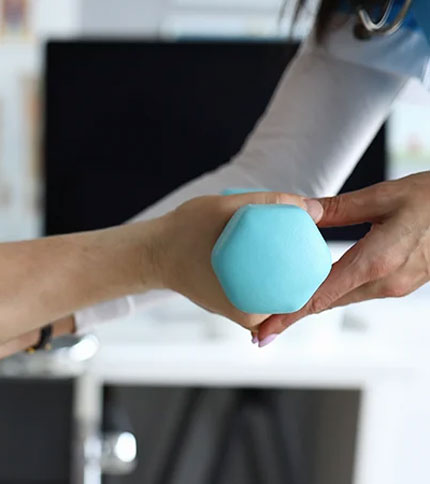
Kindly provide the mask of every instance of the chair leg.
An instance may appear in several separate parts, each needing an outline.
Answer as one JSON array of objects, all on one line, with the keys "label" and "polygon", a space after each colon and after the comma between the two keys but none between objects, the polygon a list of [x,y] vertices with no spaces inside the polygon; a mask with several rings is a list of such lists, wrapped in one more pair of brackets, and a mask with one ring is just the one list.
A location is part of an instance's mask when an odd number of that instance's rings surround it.
[{"label": "chair leg", "polygon": [[248,468],[254,484],[267,484],[267,462],[262,459],[262,455],[260,447],[260,438],[258,430],[253,429],[255,426],[255,416],[254,412],[247,412],[249,415],[244,415],[243,422],[243,435],[244,445],[247,455],[249,465]]},{"label": "chair leg", "polygon": [[[273,448],[276,453],[279,469],[285,480],[289,484],[297,484],[304,481],[298,481],[296,477],[294,468],[289,450],[290,444],[285,437],[285,432],[283,432],[283,422],[276,403],[273,399],[273,395],[269,394],[266,396],[267,402],[265,409],[266,415],[271,432],[270,432],[273,437]],[[289,433],[287,428],[287,434]]]},{"label": "chair leg", "polygon": [[[278,475],[282,477],[282,484],[298,484],[302,483],[296,475],[288,449],[291,443],[286,440],[282,427],[282,419],[272,393],[266,390],[238,390],[221,430],[219,439],[212,462],[209,468],[206,484],[221,484],[227,463],[228,457],[231,453],[234,443],[240,439],[244,440],[250,467],[250,479],[249,484],[267,484],[265,472],[267,468],[267,462],[261,462],[263,453],[260,447],[258,432],[252,432],[256,411],[260,412],[270,438],[270,453],[274,458],[273,462],[278,470]],[[171,483],[188,439],[194,417],[204,393],[203,389],[194,389],[190,391],[179,421],[164,460],[165,464],[153,484],[167,484]]]},{"label": "chair leg", "polygon": [[240,431],[240,419],[241,405],[240,398],[236,397],[234,401],[227,417],[224,422],[213,460],[209,470],[207,484],[220,484],[222,479],[227,459],[227,458]]},{"label": "chair leg", "polygon": [[172,482],[175,470],[176,470],[187,441],[191,427],[200,403],[204,395],[206,390],[200,389],[191,389],[184,404],[178,424],[170,442],[170,444],[164,458],[164,464],[160,471],[154,480],[154,484],[168,484]]},{"label": "chair leg", "polygon": [[[283,420],[274,398],[275,391],[265,390],[243,390],[243,406],[242,413],[245,417],[244,425],[248,434],[247,446],[253,455],[254,471],[255,481],[261,484],[266,484],[269,478],[274,481],[284,484],[301,484],[306,481],[299,479],[293,464],[290,449],[293,444],[286,439],[283,430]],[[262,431],[267,433],[268,439],[262,441]],[[270,475],[268,466],[274,466]]]},{"label": "chair leg", "polygon": [[[207,484],[221,484],[228,457],[231,452],[234,443],[244,436],[249,436],[249,429],[246,420],[246,390],[238,390],[228,415],[224,422],[221,432],[221,436],[217,445],[217,449],[208,474]],[[250,466],[254,469],[250,472],[252,480],[248,483],[262,484],[262,481],[258,479],[260,474],[257,465],[258,454],[254,445],[247,441],[246,449],[249,457]]]}]

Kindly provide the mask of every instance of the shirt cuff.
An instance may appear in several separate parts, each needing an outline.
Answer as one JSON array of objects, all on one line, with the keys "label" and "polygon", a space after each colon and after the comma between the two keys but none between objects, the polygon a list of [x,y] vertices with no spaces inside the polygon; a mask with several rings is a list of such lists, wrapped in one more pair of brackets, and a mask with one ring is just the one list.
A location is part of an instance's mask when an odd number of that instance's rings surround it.
[{"label": "shirt cuff", "polygon": [[117,319],[132,316],[135,310],[134,304],[132,296],[105,302],[77,311],[75,314],[76,334],[81,335],[86,334],[92,330],[97,325],[109,322]]}]

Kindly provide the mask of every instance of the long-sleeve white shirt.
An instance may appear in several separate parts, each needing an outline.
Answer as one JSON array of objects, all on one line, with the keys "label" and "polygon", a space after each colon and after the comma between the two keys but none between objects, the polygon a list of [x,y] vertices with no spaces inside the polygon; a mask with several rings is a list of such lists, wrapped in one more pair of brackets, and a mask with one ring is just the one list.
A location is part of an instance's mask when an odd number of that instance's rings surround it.
[{"label": "long-sleeve white shirt", "polygon": [[[425,50],[418,32],[400,31],[396,36],[364,42],[352,38],[352,20],[347,19],[343,26],[334,32],[325,44],[317,44],[311,35],[284,74],[268,107],[238,155],[221,167],[186,184],[139,214],[134,220],[150,219],[164,214],[190,198],[207,194],[217,194],[230,187],[262,188],[317,197],[336,194],[350,174],[388,115],[394,101],[410,77],[424,77],[429,61],[429,49]],[[78,331],[85,331],[92,325],[127,315],[149,297],[131,296],[91,307],[76,313]],[[419,58],[412,62],[409,56],[414,55],[419,46]]]}]

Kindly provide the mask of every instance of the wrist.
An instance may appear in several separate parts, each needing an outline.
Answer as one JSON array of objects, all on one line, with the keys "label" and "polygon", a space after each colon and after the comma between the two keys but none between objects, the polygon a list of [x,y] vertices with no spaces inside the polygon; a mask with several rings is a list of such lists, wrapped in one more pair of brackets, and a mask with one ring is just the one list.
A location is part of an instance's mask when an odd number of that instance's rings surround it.
[{"label": "wrist", "polygon": [[122,233],[121,238],[125,239],[127,247],[125,254],[126,264],[131,270],[130,278],[132,289],[127,293],[140,293],[155,289],[160,289],[163,287],[160,262],[159,256],[163,238],[164,217],[147,221],[134,223],[127,225],[121,227]]},{"label": "wrist", "polygon": [[14,354],[22,351],[31,346],[35,345],[39,339],[41,333],[37,330],[35,330],[6,343],[0,345],[0,360],[8,357]]},{"label": "wrist", "polygon": [[53,323],[53,338],[55,338],[66,335],[74,334],[76,331],[75,319],[74,315],[70,315],[58,320]]},{"label": "wrist", "polygon": [[158,273],[155,262],[154,249],[157,244],[157,220],[133,223],[78,235],[78,240],[83,237],[80,241],[78,250],[75,255],[77,263],[84,272],[81,277],[85,284],[81,285],[81,290],[85,290],[89,297],[80,307],[89,306],[99,302],[119,298],[127,295],[141,293],[158,287]]}]

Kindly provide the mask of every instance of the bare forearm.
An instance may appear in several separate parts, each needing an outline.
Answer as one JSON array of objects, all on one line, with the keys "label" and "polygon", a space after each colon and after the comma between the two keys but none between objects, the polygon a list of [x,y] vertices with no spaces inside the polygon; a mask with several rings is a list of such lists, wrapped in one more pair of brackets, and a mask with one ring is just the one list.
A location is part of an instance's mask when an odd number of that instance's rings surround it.
[{"label": "bare forearm", "polygon": [[6,342],[22,335],[27,334],[50,321],[57,320],[80,308],[106,300],[147,290],[157,285],[152,265],[149,240],[154,228],[154,222],[146,222],[105,230],[55,237],[23,242],[0,244],[0,342]]}]

